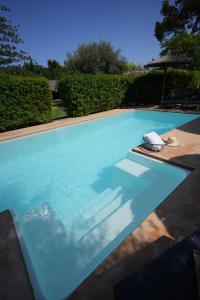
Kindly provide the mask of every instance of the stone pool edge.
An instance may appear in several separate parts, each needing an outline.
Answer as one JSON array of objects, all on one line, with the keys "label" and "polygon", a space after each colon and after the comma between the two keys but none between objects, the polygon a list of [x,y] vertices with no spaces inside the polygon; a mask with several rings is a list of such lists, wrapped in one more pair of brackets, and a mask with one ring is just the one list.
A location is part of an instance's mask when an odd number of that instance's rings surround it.
[{"label": "stone pool edge", "polygon": [[130,108],[126,108],[128,109],[115,109],[107,111],[96,113],[81,117],[66,118],[53,121],[49,123],[39,125],[31,126],[14,130],[12,130],[0,133],[0,142],[1,142],[13,139],[41,133],[56,129],[62,128],[68,126],[79,124],[85,122],[104,118],[128,112],[136,109]]}]

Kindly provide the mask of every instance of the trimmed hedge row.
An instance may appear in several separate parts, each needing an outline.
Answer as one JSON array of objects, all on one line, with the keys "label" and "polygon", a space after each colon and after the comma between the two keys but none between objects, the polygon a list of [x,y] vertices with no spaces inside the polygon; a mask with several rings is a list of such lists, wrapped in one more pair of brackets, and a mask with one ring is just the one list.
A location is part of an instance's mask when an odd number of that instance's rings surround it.
[{"label": "trimmed hedge row", "polygon": [[[66,106],[69,116],[80,116],[92,113],[111,109],[123,106],[138,105],[145,105],[158,104],[160,100],[163,78],[163,71],[154,71],[146,74],[138,75],[137,76],[129,75],[69,75],[65,77],[58,82],[58,91]],[[177,71],[168,71],[167,76],[165,95],[172,89],[175,88],[185,89],[191,87],[200,87],[200,72],[184,71],[179,70]]]},{"label": "trimmed hedge row", "polygon": [[[163,79],[163,75],[164,75],[163,71],[151,72],[144,75],[135,78],[134,82],[129,86],[127,91],[125,95],[125,103],[128,105],[134,104],[133,103],[146,105],[151,104],[159,104],[161,96]],[[184,90],[188,88],[194,88],[200,86],[200,72],[178,70],[174,71],[168,71],[167,76],[165,92],[166,96],[172,89],[177,88]]]},{"label": "trimmed hedge row", "polygon": [[58,82],[58,91],[66,106],[67,107],[69,116],[79,116],[86,115],[92,113],[111,109],[115,108],[120,107],[122,102],[124,98],[125,88],[121,81],[121,77],[116,75],[70,75],[65,77]]},{"label": "trimmed hedge row", "polygon": [[47,80],[43,78],[32,78],[16,76],[11,76],[7,77],[0,77],[0,132],[7,130],[12,129],[43,123],[49,122],[51,120],[52,104],[52,97]]}]

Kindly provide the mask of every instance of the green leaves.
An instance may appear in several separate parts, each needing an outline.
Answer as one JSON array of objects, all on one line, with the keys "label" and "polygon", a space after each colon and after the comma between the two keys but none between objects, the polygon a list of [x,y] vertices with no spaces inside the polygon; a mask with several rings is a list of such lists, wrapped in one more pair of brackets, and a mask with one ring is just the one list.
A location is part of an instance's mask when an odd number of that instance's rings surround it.
[{"label": "green leaves", "polygon": [[[0,18],[0,66],[8,65],[13,63],[16,62],[30,60],[30,56],[28,55],[23,51],[18,49],[17,46],[18,44],[23,43],[23,40],[19,37],[18,32],[18,26],[14,26],[5,16],[1,15]],[[6,6],[0,5],[0,12],[8,12],[10,11]]]},{"label": "green leaves", "polygon": [[[124,84],[122,81],[123,76],[113,75],[69,75],[59,81],[58,86],[58,90],[68,110],[69,116],[79,116],[86,115],[92,113],[111,109],[115,108],[120,107],[124,98]],[[129,77],[128,76],[124,76],[124,80]]]},{"label": "green leaves", "polygon": [[200,9],[199,0],[175,0],[174,5],[170,4],[169,0],[164,0],[162,5],[161,14],[163,18],[162,22],[156,22],[155,27],[155,35],[157,39],[161,42],[168,37],[171,37],[183,31],[193,34],[200,34]]},{"label": "green leaves", "polygon": [[156,22],[155,27],[155,35],[157,39],[160,43],[162,49],[161,55],[165,54],[169,49],[172,54],[180,56],[191,57],[194,63],[193,65],[193,69],[200,69],[200,4],[199,0],[175,0],[174,4],[170,4],[170,0],[164,0],[162,5],[161,14],[163,16],[163,20],[160,22]]},{"label": "green leaves", "polygon": [[121,54],[120,50],[115,51],[110,43],[104,41],[100,41],[99,43],[94,42],[94,43],[83,44],[79,46],[73,53],[68,53],[65,63],[66,68],[69,72],[74,73],[95,74],[99,73],[114,74],[118,74],[122,73],[125,62],[125,58]]},{"label": "green leaves", "polygon": [[191,66],[192,69],[196,69],[199,70],[200,68],[200,35],[196,35],[188,34],[187,32],[183,32],[179,34],[170,39],[166,40],[165,41],[161,43],[161,48],[162,46],[163,50],[161,53],[162,55],[166,53],[169,49],[171,53],[171,54],[184,57],[188,57],[192,58],[193,62]]},{"label": "green leaves", "polygon": [[40,78],[32,78],[16,76],[2,77],[1,75],[0,80],[0,131],[6,131],[4,130],[14,129],[31,125],[49,122],[51,120],[52,102],[52,98],[48,83],[46,79]]},{"label": "green leaves", "polygon": [[[136,76],[124,75],[70,75],[60,80],[58,86],[59,93],[63,100],[69,115],[74,117],[111,109],[123,106],[146,105],[157,104],[160,102],[161,96],[161,91],[163,79],[163,71],[154,71],[146,74]],[[166,90],[166,94],[174,88],[179,88],[183,90],[189,87],[200,87],[200,72],[186,71],[179,70],[177,71],[169,71],[167,75]]]}]

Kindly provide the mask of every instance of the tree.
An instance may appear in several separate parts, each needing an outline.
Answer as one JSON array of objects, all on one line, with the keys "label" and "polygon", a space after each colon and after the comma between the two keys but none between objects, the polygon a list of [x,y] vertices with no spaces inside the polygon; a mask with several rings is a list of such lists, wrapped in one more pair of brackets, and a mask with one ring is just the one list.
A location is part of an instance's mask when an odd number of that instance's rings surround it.
[{"label": "tree", "polygon": [[196,35],[188,34],[187,32],[183,32],[169,39],[162,42],[161,45],[163,49],[161,52],[161,56],[162,55],[166,54],[170,50],[171,54],[184,57],[188,57],[192,58],[193,64],[192,62],[191,68],[196,69],[200,69],[200,35]]},{"label": "tree", "polygon": [[100,43],[95,42],[87,44],[83,44],[79,46],[73,53],[68,53],[67,58],[65,62],[65,66],[68,71],[74,73],[84,73],[89,74],[104,73],[111,74],[118,73],[122,73],[124,65],[126,61],[122,55],[120,50],[115,51],[110,43],[104,41],[98,42]]},{"label": "tree", "polygon": [[123,72],[128,74],[136,72],[139,72],[143,70],[143,68],[141,64],[128,61],[129,60],[126,60],[124,65],[123,68]]},{"label": "tree", "polygon": [[55,60],[49,60],[47,61],[48,67],[47,71],[48,75],[48,78],[52,80],[56,80],[60,78],[64,72],[64,68],[60,63]]},{"label": "tree", "polygon": [[200,5],[199,0],[175,0],[174,4],[170,4],[168,0],[164,0],[162,6],[161,13],[163,17],[162,22],[156,22],[155,27],[155,35],[160,43],[162,49],[161,54],[162,55],[166,53],[170,50],[171,54],[186,57],[191,57],[193,61],[193,65],[191,67],[194,69],[200,69]]},{"label": "tree", "polygon": [[175,0],[174,5],[169,3],[169,0],[163,0],[162,8],[161,10],[161,14],[163,18],[162,22],[156,22],[155,29],[155,35],[157,39],[161,42],[168,37],[172,37],[175,35],[179,34],[184,31],[193,34],[200,34],[200,5],[199,0]]},{"label": "tree", "polygon": [[125,72],[132,72],[136,70],[137,68],[136,64],[134,62],[130,62],[126,60],[124,65],[123,70]]},{"label": "tree", "polygon": [[[24,42],[23,41],[19,36],[18,33],[18,26],[13,25],[10,20],[7,20],[5,16],[1,15],[0,16],[0,66],[8,65],[17,62],[24,60],[28,60],[31,58],[23,51],[18,49],[17,45]],[[0,6],[0,12],[8,12],[11,10],[5,6],[1,5]]]}]

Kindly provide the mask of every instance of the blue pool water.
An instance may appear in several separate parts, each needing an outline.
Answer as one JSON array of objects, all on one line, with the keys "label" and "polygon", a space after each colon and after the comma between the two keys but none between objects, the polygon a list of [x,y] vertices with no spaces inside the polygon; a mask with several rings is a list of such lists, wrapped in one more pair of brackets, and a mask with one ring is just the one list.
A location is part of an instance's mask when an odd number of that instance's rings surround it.
[{"label": "blue pool water", "polygon": [[13,212],[25,259],[37,299],[48,299],[57,300],[66,298],[127,236],[134,229],[142,222],[187,175],[189,171],[135,154],[129,153],[130,148],[141,143],[143,134],[154,129],[160,134],[191,120],[198,116],[176,113],[169,113],[145,111],[131,111],[119,115],[88,122],[14,140],[0,143],[0,210],[9,209]]}]

